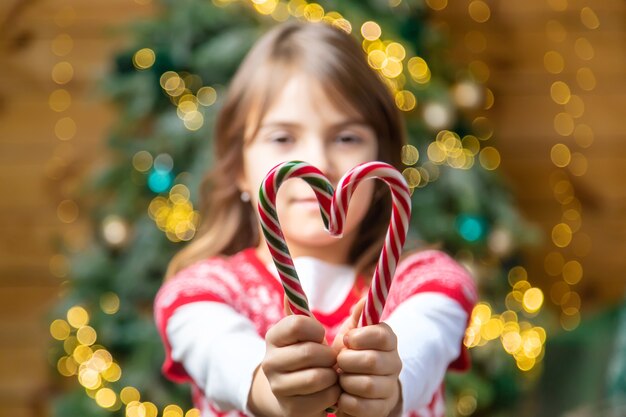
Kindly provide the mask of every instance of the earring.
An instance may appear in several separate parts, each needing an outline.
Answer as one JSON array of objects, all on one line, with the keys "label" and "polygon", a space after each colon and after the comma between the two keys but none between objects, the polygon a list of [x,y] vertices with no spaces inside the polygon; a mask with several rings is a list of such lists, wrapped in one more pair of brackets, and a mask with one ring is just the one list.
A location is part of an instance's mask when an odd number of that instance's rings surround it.
[{"label": "earring", "polygon": [[250,202],[251,198],[249,193],[246,191],[242,191],[240,195],[240,197],[241,201],[246,203],[249,202]]}]

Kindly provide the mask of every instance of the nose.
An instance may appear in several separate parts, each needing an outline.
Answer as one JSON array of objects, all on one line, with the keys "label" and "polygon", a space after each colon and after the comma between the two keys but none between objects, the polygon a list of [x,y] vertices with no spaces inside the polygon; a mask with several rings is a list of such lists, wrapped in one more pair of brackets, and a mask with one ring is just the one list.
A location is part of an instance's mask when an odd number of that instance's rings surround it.
[{"label": "nose", "polygon": [[318,138],[309,142],[310,144],[306,148],[305,153],[303,156],[303,160],[316,167],[334,184],[335,184],[338,179],[336,176],[336,170],[330,150],[322,139]]}]

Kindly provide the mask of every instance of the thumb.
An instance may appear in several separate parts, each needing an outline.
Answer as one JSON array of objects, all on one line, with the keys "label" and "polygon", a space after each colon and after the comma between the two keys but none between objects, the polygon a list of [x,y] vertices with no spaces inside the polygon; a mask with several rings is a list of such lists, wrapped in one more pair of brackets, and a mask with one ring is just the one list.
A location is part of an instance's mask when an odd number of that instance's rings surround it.
[{"label": "thumb", "polygon": [[350,330],[358,327],[359,320],[365,304],[366,299],[365,297],[361,299],[354,305],[350,315],[341,325],[333,342],[332,345],[336,350],[340,350],[343,346],[343,336]]}]

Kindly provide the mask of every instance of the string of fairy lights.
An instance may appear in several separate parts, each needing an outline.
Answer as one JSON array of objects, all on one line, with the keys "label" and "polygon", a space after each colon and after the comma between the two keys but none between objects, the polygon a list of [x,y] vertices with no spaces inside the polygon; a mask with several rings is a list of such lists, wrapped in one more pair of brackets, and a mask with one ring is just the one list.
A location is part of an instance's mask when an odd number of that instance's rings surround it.
[{"label": "string of fairy lights", "polygon": [[[530,319],[536,316],[544,305],[544,292],[530,283],[527,271],[523,266],[518,265],[511,268],[508,272],[509,291],[504,300],[505,310],[499,313],[488,302],[481,302],[474,308],[464,342],[468,348],[483,346],[495,341],[499,342],[504,351],[513,357],[518,368],[526,372],[535,368],[543,359],[547,334],[543,327],[533,325]],[[479,162],[484,169],[493,170],[499,167],[501,160],[500,152],[493,146],[485,145],[493,137],[494,131],[488,114],[495,100],[492,90],[485,86],[490,76],[490,69],[484,61],[478,58],[487,48],[486,38],[481,29],[490,19],[491,13],[489,5],[481,0],[472,0],[467,7],[467,13],[477,28],[468,32],[464,38],[465,46],[472,56],[478,57],[469,63],[468,68],[470,79],[456,85],[452,91],[458,106],[476,110],[471,124],[477,136],[467,136],[462,139],[460,145],[464,151],[478,156]],[[488,245],[491,251],[496,254],[507,252],[511,245],[510,236],[504,231],[495,229],[489,238]],[[456,406],[459,415],[471,415],[477,408],[476,392],[467,391],[459,396]],[[443,160],[443,155],[440,151],[439,136],[449,137],[450,132],[439,132],[436,140],[429,145],[428,152],[429,159],[434,162]],[[439,12],[448,6],[447,0],[427,0],[426,5]],[[482,107],[465,105],[464,95],[470,97],[478,97],[471,102],[482,103]],[[455,168],[466,168],[452,163],[448,164]]]},{"label": "string of fairy lights", "polygon": [[[589,236],[580,230],[582,226],[582,209],[571,178],[585,175],[588,164],[583,150],[592,145],[594,138],[594,131],[582,119],[585,111],[584,94],[593,90],[596,83],[593,71],[589,65],[594,57],[594,49],[588,37],[569,33],[561,22],[567,18],[563,15],[569,7],[565,0],[549,0],[548,5],[559,17],[551,19],[546,23],[546,34],[550,47],[544,56],[544,69],[555,78],[550,87],[550,98],[560,107],[554,118],[554,128],[558,142],[551,147],[550,157],[555,169],[551,175],[550,182],[555,200],[561,205],[562,213],[561,218],[552,228],[551,238],[554,248],[546,255],[544,265],[546,273],[554,278],[550,291],[551,301],[560,308],[560,324],[566,330],[574,330],[580,322],[581,298],[575,287],[583,277],[582,259],[589,253],[591,242]],[[584,5],[576,12],[585,31],[595,31],[600,25],[598,17],[591,7]],[[577,58],[572,59],[571,49]]]},{"label": "string of fairy lights", "polygon": [[[490,73],[488,65],[478,58],[468,65],[468,75],[453,86],[450,94],[457,107],[477,113],[471,122],[475,134],[461,137],[449,127],[454,123],[454,110],[449,103],[434,101],[420,103],[408,87],[409,81],[427,86],[432,76],[428,63],[421,57],[411,55],[401,43],[384,38],[380,24],[368,20],[357,27],[368,62],[382,77],[393,93],[397,107],[404,112],[420,111],[423,119],[435,134],[423,157],[413,145],[404,146],[401,159],[406,166],[403,173],[411,189],[424,187],[437,180],[442,165],[466,171],[478,163],[485,170],[497,170],[501,161],[500,153],[489,141],[495,133],[487,114],[494,104],[494,93],[486,86]],[[140,391],[131,386],[115,389],[123,374],[122,369],[105,347],[97,344],[97,332],[89,323],[89,313],[79,304],[69,309],[65,318],[54,320],[50,326],[50,335],[62,342],[65,353],[57,362],[58,373],[68,377],[75,376],[86,392],[101,408],[114,411],[124,408],[127,417],[155,417],[160,414],[157,406],[148,401],[141,401]],[[508,271],[510,290],[505,299],[506,310],[498,313],[486,302],[479,303],[473,311],[465,340],[466,347],[472,348],[498,341],[504,350],[513,357],[520,371],[529,371],[542,361],[546,339],[546,330],[529,322],[543,308],[544,294],[540,289],[531,285],[525,268],[518,265]],[[580,203],[575,199],[573,187],[562,170],[567,167],[572,175],[584,175],[586,164],[583,153],[570,152],[566,144],[556,144],[550,156],[558,169],[552,178],[555,196],[563,208],[563,217],[551,233],[556,250],[546,256],[546,272],[553,276],[561,275],[563,279],[553,285],[549,297],[562,308],[563,315],[576,318],[580,307],[580,296],[570,288],[582,278],[582,267],[577,259],[566,260],[558,250],[569,246],[572,234],[581,226]],[[131,160],[137,173],[148,175],[147,185],[156,195],[149,204],[146,212],[172,242],[188,241],[194,237],[200,216],[190,200],[190,190],[173,176],[173,159],[166,153],[154,155],[147,151],[138,151]],[[219,91],[213,86],[203,85],[201,78],[193,74],[166,70],[159,79],[163,92],[175,107],[178,118],[188,131],[196,131],[204,125],[206,113],[217,102]],[[237,2],[246,4],[258,13],[280,22],[292,17],[313,22],[325,22],[350,33],[356,30],[351,22],[336,11],[327,11],[319,4],[302,0],[211,0],[219,8]],[[593,142],[593,133],[587,125],[573,122],[584,112],[584,101],[571,93],[564,80],[557,80],[550,90],[553,100],[566,108],[555,116],[555,130],[563,137],[573,135],[579,147],[586,148]],[[486,38],[480,27],[490,20],[491,12],[487,3],[481,0],[470,0],[467,13],[478,27],[465,35],[467,49],[477,56],[486,50]],[[73,79],[73,68],[67,57],[74,43],[69,35],[62,33],[53,41],[53,53],[61,59],[52,70],[53,81],[61,86]],[[112,245],[121,244],[127,237],[127,227],[123,219],[112,216],[103,222],[103,236]],[[144,46],[133,55],[133,64],[138,72],[151,68],[157,59],[154,50]],[[70,107],[71,94],[59,86],[49,98],[52,111],[63,113]],[[65,114],[55,125],[56,136],[63,141],[69,140],[76,134],[76,122]],[[476,409],[476,393],[469,393],[458,398],[457,409],[460,415],[471,415]],[[108,293],[101,296],[100,307],[105,314],[117,314],[121,300],[115,293]],[[59,218],[68,224],[78,217],[78,206],[69,199],[59,205]],[[162,411],[163,417],[195,417],[201,415],[197,409],[183,410],[175,405],[167,405]],[[588,67],[581,67],[576,74],[580,88],[587,91],[593,89],[593,74]],[[511,244],[505,235],[494,230],[488,244],[495,254]],[[556,75],[563,70],[557,71],[560,53],[553,50],[545,54],[546,71]],[[576,52],[581,59],[590,60],[594,51],[587,39],[576,40]],[[557,20],[549,20],[547,27],[548,37],[557,43],[565,30]],[[589,6],[581,9],[581,22],[590,29],[598,27],[597,18]],[[447,8],[447,0],[426,0],[427,6],[437,11]],[[585,239],[581,233],[574,253],[583,257]],[[575,328],[575,321],[562,321],[564,328]],[[403,0],[389,0],[392,7],[399,6]],[[62,272],[58,257],[55,269]],[[559,0],[548,0],[551,5],[558,4]],[[135,0],[146,5],[150,0]],[[66,270],[56,276],[66,276]]]}]

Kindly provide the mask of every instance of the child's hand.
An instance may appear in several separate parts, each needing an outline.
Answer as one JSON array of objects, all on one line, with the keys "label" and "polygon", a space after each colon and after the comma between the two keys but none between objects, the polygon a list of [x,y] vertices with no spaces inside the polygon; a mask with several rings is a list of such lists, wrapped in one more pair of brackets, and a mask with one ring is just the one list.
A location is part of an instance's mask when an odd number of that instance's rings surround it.
[{"label": "child's hand", "polygon": [[267,332],[266,337],[267,348],[265,357],[260,366],[268,381],[271,391],[276,398],[283,416],[326,416],[324,410],[336,403],[341,391],[337,383],[337,374],[333,367],[336,362],[336,352],[324,342],[325,329],[316,319],[299,315],[291,315],[282,319]]},{"label": "child's hand", "polygon": [[348,415],[358,417],[382,417],[399,415],[401,411],[401,389],[399,381],[399,374],[402,367],[402,363],[397,350],[397,338],[391,328],[385,323],[360,328],[356,328],[363,304],[357,305],[351,317],[344,326],[333,343],[333,347],[339,352],[337,358],[337,365],[340,370],[339,382],[343,392],[338,400],[339,417]]}]

